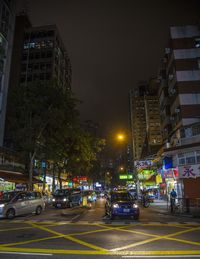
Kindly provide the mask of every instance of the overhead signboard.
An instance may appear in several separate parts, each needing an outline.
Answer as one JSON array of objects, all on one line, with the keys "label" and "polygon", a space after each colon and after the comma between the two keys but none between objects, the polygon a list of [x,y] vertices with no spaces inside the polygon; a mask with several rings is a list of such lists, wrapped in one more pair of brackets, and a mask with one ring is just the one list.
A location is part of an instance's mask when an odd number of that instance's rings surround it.
[{"label": "overhead signboard", "polygon": [[153,164],[152,160],[143,160],[145,161],[140,160],[136,160],[134,163],[134,164],[137,169],[141,169],[146,168],[153,165]]}]

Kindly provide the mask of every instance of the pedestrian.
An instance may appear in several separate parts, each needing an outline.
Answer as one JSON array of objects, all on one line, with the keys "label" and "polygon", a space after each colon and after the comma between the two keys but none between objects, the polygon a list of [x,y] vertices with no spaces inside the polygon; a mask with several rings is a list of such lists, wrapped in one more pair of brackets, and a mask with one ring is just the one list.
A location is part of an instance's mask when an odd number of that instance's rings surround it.
[{"label": "pedestrian", "polygon": [[176,192],[173,188],[172,191],[170,193],[170,199],[171,213],[173,212],[175,203],[175,198],[176,200],[177,194]]}]

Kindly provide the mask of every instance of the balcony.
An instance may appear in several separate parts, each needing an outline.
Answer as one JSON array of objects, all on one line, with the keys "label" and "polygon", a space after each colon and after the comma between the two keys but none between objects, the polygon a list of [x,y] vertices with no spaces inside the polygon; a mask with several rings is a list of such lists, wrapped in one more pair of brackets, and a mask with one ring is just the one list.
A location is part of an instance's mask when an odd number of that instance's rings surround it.
[{"label": "balcony", "polygon": [[181,140],[180,138],[181,145],[183,145],[195,143],[200,142],[200,124],[194,124],[189,127],[185,127],[181,129]]}]

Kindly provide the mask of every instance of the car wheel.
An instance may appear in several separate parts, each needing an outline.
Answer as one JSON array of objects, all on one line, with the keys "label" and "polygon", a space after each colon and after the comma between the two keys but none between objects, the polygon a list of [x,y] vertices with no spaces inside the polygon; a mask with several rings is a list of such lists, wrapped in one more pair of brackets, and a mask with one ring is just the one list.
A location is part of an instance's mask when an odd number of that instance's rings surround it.
[{"label": "car wheel", "polygon": [[42,211],[42,207],[40,206],[39,205],[36,209],[36,213],[35,211],[36,215],[40,215]]},{"label": "car wheel", "polygon": [[110,218],[112,221],[115,217],[111,212],[110,214]]},{"label": "car wheel", "polygon": [[11,219],[13,219],[15,216],[15,210],[11,208],[12,209],[8,209],[8,211],[6,213],[6,218]]}]

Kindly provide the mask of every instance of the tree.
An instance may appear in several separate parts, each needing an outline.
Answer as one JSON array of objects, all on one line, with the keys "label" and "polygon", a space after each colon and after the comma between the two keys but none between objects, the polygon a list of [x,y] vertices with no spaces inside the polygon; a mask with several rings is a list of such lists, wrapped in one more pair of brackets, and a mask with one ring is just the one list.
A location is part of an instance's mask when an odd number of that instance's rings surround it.
[{"label": "tree", "polygon": [[75,108],[77,102],[73,99],[70,91],[65,91],[54,83],[42,84],[38,82],[26,84],[28,85],[23,84],[13,90],[10,98],[10,102],[14,108],[7,118],[8,127],[13,145],[15,150],[22,152],[24,156],[27,171],[29,175],[29,189],[32,188],[33,164],[35,157],[41,153],[44,152],[47,138],[55,139],[55,132],[62,132],[64,128],[69,127],[71,121],[76,120],[73,118],[79,115]]}]

